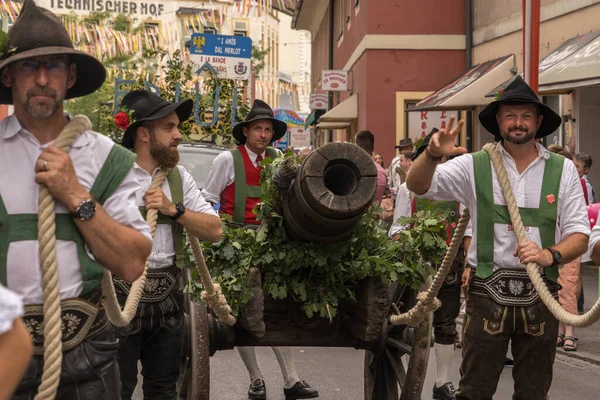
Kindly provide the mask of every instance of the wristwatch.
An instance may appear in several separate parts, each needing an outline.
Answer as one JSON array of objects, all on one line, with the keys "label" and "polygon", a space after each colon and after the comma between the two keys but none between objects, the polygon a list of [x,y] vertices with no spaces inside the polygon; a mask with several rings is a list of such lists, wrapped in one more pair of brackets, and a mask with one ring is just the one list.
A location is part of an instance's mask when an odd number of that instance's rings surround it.
[{"label": "wristwatch", "polygon": [[562,255],[558,250],[551,248],[547,248],[551,253],[552,254],[553,262],[552,267],[557,266],[562,263]]},{"label": "wristwatch", "polygon": [[177,202],[179,203],[176,203],[176,207],[177,213],[170,217],[173,221],[177,221],[185,211],[186,209],[182,203],[181,202]]},{"label": "wristwatch", "polygon": [[73,217],[84,221],[92,218],[95,214],[96,208],[96,204],[94,200],[90,199],[86,199],[81,202],[72,214]]}]

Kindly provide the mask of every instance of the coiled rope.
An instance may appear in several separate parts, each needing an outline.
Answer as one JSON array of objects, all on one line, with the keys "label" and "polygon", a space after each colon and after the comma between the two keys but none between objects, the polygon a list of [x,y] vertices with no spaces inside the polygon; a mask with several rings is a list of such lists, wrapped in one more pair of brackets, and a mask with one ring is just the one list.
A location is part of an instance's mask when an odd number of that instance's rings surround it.
[{"label": "coiled rope", "polygon": [[[35,400],[54,400],[59,386],[62,361],[61,304],[55,246],[56,242],[55,201],[46,185],[40,185],[38,197],[38,228],[39,248],[43,295],[44,337],[44,364],[41,382]],[[147,260],[142,275],[133,284],[122,311],[116,296],[111,272],[105,268],[102,283],[105,310],[110,321],[115,326],[127,326],[134,317],[145,286],[149,260]],[[191,235],[187,236],[192,247],[196,261],[196,265],[206,291],[202,292],[202,296],[209,304],[219,318],[229,325],[235,324],[236,320],[231,314],[231,310],[220,290],[219,285],[213,283],[206,265],[198,239]],[[71,119],[56,139],[53,145],[68,153],[71,147],[80,134],[93,127],[87,117],[80,115]],[[153,239],[157,227],[158,209],[148,209],[147,219]],[[163,184],[169,173],[170,169],[162,169],[155,175],[150,188],[157,188]]]},{"label": "coiled rope", "polygon": [[[567,312],[553,296],[548,289],[539,271],[536,263],[527,263],[526,268],[528,275],[540,297],[546,306],[559,321],[567,325],[577,327],[584,327],[589,326],[600,319],[600,299],[596,301],[593,307],[586,313],[582,315],[575,315]],[[489,143],[482,148],[489,154],[503,191],[504,198],[507,205],[510,217],[518,243],[521,243],[527,240],[517,204],[505,169],[501,153],[495,144]]]}]

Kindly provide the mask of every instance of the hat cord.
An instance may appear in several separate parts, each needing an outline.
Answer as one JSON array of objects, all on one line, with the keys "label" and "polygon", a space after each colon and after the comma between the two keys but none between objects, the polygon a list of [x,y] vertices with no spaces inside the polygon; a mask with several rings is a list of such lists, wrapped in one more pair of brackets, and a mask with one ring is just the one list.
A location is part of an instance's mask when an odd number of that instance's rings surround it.
[{"label": "hat cord", "polygon": [[[38,233],[43,295],[44,339],[44,363],[42,377],[35,400],[54,400],[59,386],[62,360],[61,303],[55,247],[56,241],[55,200],[46,185],[40,185],[38,199]],[[124,307],[122,311],[117,299],[111,272],[105,268],[102,283],[102,289],[104,297],[104,305],[108,318],[114,326],[127,326],[134,317],[145,286],[149,260],[148,258],[141,276],[133,282]],[[237,320],[231,314],[231,310],[217,283],[213,284],[197,238],[188,234],[188,239],[192,247],[200,276],[205,289],[201,294],[222,321],[233,326]],[[84,115],[78,115],[69,122],[57,138],[54,145],[67,153],[75,141],[83,132],[92,129],[91,122]],[[157,227],[158,209],[149,209],[146,217],[153,239]],[[161,187],[171,169],[161,169],[153,178],[151,188]]]}]

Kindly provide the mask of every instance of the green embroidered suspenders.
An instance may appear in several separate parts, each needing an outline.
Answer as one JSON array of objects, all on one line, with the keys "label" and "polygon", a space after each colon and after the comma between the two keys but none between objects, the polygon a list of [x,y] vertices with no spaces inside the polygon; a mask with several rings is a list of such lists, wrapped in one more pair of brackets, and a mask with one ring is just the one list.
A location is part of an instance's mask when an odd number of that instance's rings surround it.
[{"label": "green embroidered suspenders", "polygon": [[[477,277],[486,278],[493,274],[494,254],[494,223],[511,224],[507,206],[494,204],[493,195],[492,170],[489,155],[485,152],[481,151],[472,154],[473,158],[477,204],[478,209],[477,222]],[[546,163],[543,177],[539,208],[519,208],[520,213],[524,226],[538,227],[543,249],[555,244],[555,238],[557,217],[558,197],[564,161],[564,157],[551,153]],[[558,277],[558,267],[544,268],[545,277],[556,283]],[[550,202],[545,198],[552,193],[557,201]]]},{"label": "green embroidered suspenders", "polygon": [[[173,237],[176,259],[176,266],[183,269],[184,263],[184,235],[183,226],[171,220],[169,216],[164,215],[159,212],[157,223],[164,225],[171,225]],[[171,169],[167,179],[171,193],[171,201],[176,204],[176,203],[183,202],[183,186],[181,174],[179,168],[177,167]],[[146,207],[141,206],[140,211],[145,220],[147,212]]]},{"label": "green embroidered suspenders", "polygon": [[[37,233],[38,214],[8,214],[0,195],[0,283],[7,286],[7,261],[8,249],[11,242],[38,240]],[[114,192],[120,185],[132,166],[137,156],[128,150],[118,145],[114,145],[111,150],[100,171],[90,191],[91,195],[98,203],[103,204]],[[89,293],[100,284],[103,274],[103,267],[96,261],[90,258],[85,249],[85,243],[70,214],[56,214],[56,240],[72,241],[76,243],[78,256],[81,267],[83,282],[82,296]]]}]

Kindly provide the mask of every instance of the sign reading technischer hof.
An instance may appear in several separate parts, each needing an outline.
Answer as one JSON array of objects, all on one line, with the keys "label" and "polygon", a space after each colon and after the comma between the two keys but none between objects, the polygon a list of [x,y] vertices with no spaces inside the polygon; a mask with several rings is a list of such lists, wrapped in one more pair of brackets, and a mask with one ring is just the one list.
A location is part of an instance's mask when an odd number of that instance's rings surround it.
[{"label": "sign reading technischer hof", "polygon": [[166,12],[165,5],[168,2],[148,1],[105,0],[39,0],[35,2],[40,6],[49,9],[58,14],[68,14],[72,12],[79,15],[87,15],[93,12],[104,12],[121,13],[136,16],[152,16],[157,17],[162,15]]}]

